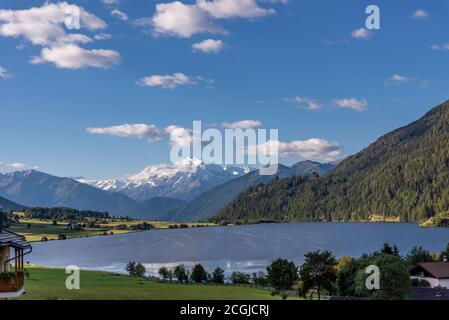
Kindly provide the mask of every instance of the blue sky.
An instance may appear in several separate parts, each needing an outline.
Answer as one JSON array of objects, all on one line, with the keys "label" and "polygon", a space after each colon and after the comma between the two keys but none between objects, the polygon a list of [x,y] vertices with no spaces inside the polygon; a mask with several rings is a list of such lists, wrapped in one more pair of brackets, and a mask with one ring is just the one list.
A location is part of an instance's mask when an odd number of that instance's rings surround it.
[{"label": "blue sky", "polygon": [[[139,0],[128,1],[100,0],[57,2],[3,0],[0,5],[0,151],[0,172],[22,167],[19,163],[61,176],[84,176],[88,178],[105,178],[122,176],[140,171],[149,164],[168,163],[170,148],[165,135],[160,141],[150,143],[147,136],[128,132],[128,137],[116,135],[122,124],[145,124],[161,131],[172,125],[191,129],[193,120],[201,120],[206,126],[249,120],[262,124],[262,128],[279,128],[279,138],[291,152],[280,161],[289,164],[302,159],[328,160],[321,145],[313,146],[312,156],[296,145],[308,147],[311,138],[337,145],[342,156],[358,152],[384,133],[417,119],[432,107],[448,99],[449,36],[448,32],[449,2],[441,0],[430,1],[404,0],[399,1],[245,0],[247,6],[235,7],[234,0],[185,1],[180,2]],[[370,4],[377,4],[381,11],[381,30],[361,31],[365,24],[365,8]],[[63,23],[66,7],[74,4],[82,9],[81,30],[68,30]],[[87,128],[103,129],[102,134],[88,133]],[[66,37],[71,34],[83,35],[85,40]],[[213,42],[199,44],[210,38]]]}]

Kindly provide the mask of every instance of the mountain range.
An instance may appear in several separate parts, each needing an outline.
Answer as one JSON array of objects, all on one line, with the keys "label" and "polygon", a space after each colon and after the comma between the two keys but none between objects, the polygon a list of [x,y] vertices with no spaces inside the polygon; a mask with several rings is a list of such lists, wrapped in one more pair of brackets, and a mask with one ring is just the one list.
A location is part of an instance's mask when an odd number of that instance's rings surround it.
[{"label": "mountain range", "polygon": [[80,210],[87,210],[106,211],[113,214],[118,213],[137,204],[137,202],[125,195],[114,192],[107,192],[79,182],[70,178],[63,178],[54,176],[41,172],[33,170],[13,172],[0,175],[0,196],[27,207],[68,207]]},{"label": "mountain range", "polygon": [[325,220],[329,221],[350,220],[364,220],[373,215],[388,217],[399,217],[404,221],[419,221],[449,210],[449,101],[434,108],[420,119],[408,125],[386,134],[365,149],[341,162],[336,169],[321,177],[314,174],[307,176],[286,178],[250,188],[239,196],[216,216],[216,220],[264,219],[287,220]]},{"label": "mountain range", "polygon": [[246,191],[249,187],[267,183],[275,179],[308,174],[314,172],[320,174],[325,174],[336,167],[330,163],[323,164],[311,161],[301,161],[290,167],[279,165],[277,174],[269,176],[264,175],[260,175],[259,169],[244,176],[232,180],[209,190],[201,194],[185,205],[173,210],[163,217],[164,220],[173,221],[205,221],[211,218],[221,209],[231,202],[242,192]]},{"label": "mountain range", "polygon": [[158,197],[172,198],[182,200],[191,200],[200,194],[214,187],[227,182],[237,177],[241,177],[253,170],[248,167],[243,168],[234,166],[228,166],[224,167],[214,164],[207,164],[200,160],[187,158],[176,164],[165,164],[149,166],[141,172],[126,179],[100,180],[96,180],[78,179],[78,182],[90,185],[105,191],[113,191],[121,193],[139,202]]},{"label": "mountain range", "polygon": [[13,202],[9,200],[2,197],[0,197],[0,211],[3,210],[19,210],[27,208],[23,206]]}]

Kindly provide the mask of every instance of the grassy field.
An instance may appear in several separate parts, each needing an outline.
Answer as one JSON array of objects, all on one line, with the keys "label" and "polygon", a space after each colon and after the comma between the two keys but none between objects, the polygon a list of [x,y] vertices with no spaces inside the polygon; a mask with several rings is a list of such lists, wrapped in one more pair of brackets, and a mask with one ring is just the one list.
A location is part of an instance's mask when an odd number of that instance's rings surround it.
[{"label": "grassy field", "polygon": [[65,284],[67,276],[64,270],[60,269],[33,268],[28,269],[30,273],[30,277],[25,280],[25,286],[27,293],[20,298],[27,300],[53,300],[58,299],[81,300],[267,300],[280,299],[279,295],[272,297],[270,291],[246,287],[203,285],[187,285],[164,283],[160,283],[155,281],[101,272],[91,271],[81,271],[81,289],[70,291],[66,289]]},{"label": "grassy field", "polygon": [[[67,239],[94,236],[104,236],[114,234],[122,234],[136,232],[140,232],[137,230],[131,230],[131,227],[146,222],[152,225],[157,229],[167,229],[174,226],[180,226],[176,223],[152,221],[132,221],[120,220],[106,219],[106,223],[101,224],[94,228],[85,227],[80,230],[71,230],[67,227],[68,221],[58,221],[58,225],[53,225],[53,220],[37,219],[32,219],[20,218],[20,224],[12,224],[8,229],[21,235],[25,236],[28,241],[32,242],[41,241],[44,237],[50,240],[58,240],[58,235],[62,234],[69,238]],[[203,223],[186,224],[189,228],[199,226],[213,226],[213,224]],[[127,230],[118,230],[114,228],[120,225],[125,225],[130,228]]]}]

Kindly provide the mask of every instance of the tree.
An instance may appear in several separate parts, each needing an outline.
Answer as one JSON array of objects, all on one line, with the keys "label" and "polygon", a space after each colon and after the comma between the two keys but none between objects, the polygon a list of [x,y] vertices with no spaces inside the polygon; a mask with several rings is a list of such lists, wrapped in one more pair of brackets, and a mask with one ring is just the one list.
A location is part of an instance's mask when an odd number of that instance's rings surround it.
[{"label": "tree", "polygon": [[145,275],[146,271],[145,267],[140,263],[136,263],[135,261],[129,261],[126,267],[126,271],[131,275],[129,276],[138,277],[142,277]]},{"label": "tree", "polygon": [[425,250],[420,246],[414,246],[409,252],[405,258],[407,262],[408,262],[410,266],[413,266],[419,263],[430,262],[434,261],[433,257],[429,251]]},{"label": "tree", "polygon": [[161,277],[165,280],[169,280],[171,283],[173,280],[173,271],[165,267],[161,267],[158,272]]},{"label": "tree", "polygon": [[388,244],[389,243],[384,243],[383,247],[380,251],[380,254],[392,255],[396,256],[400,256],[400,254],[399,250],[395,244],[393,247]]},{"label": "tree", "polygon": [[293,285],[298,279],[298,268],[293,261],[290,261],[282,259],[279,259],[272,262],[267,268],[267,276],[269,284],[278,292],[282,293],[288,290],[292,289]]},{"label": "tree", "polygon": [[184,265],[178,265],[174,270],[174,275],[179,282],[187,282],[188,280],[188,275],[187,273]]},{"label": "tree", "polygon": [[223,284],[225,279],[224,272],[224,271],[222,268],[218,267],[213,271],[212,275],[212,279],[211,279],[213,283],[219,284]]},{"label": "tree", "polygon": [[194,281],[196,283],[203,283],[207,281],[208,277],[208,275],[206,271],[202,265],[200,264],[196,264],[198,265],[195,265],[192,271],[192,276],[191,274],[192,281]]},{"label": "tree", "polygon": [[334,291],[335,287],[334,285],[337,277],[337,273],[336,269],[337,261],[330,251],[325,251],[323,252],[319,251],[311,252],[305,254],[305,261],[300,270],[300,279],[302,283],[302,289],[304,295],[312,289],[317,291],[319,301],[321,298],[321,294],[324,290],[331,294]]},{"label": "tree", "polygon": [[409,298],[411,287],[411,283],[409,271],[409,264],[400,257],[389,254],[382,254],[384,255],[379,255],[373,258],[369,261],[370,265],[374,265],[378,267],[380,272],[380,289],[368,290],[366,286],[366,280],[368,276],[364,269],[359,270],[355,277],[356,287],[356,291],[359,296],[367,297],[372,299],[381,300],[404,300]]},{"label": "tree", "polygon": [[240,272],[233,272],[230,278],[233,284],[249,284],[250,282],[251,276],[248,274]]},{"label": "tree", "polygon": [[365,256],[359,259],[355,259],[345,260],[344,265],[341,260],[341,258],[337,267],[337,278],[336,282],[338,295],[341,296],[357,296],[356,285],[355,277],[360,270],[366,270],[366,267],[370,265],[368,256]]}]

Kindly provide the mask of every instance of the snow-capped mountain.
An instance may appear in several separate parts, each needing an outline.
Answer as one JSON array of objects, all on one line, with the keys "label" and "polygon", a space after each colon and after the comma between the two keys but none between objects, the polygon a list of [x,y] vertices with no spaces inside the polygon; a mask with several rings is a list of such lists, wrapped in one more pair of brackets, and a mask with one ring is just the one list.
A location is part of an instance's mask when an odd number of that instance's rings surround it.
[{"label": "snow-capped mountain", "polygon": [[194,198],[198,195],[214,187],[250,172],[252,170],[248,167],[240,168],[242,167],[229,166],[223,167],[219,165],[209,164],[197,159],[185,159],[180,162],[175,164],[162,164],[149,166],[139,173],[125,179],[97,180],[78,179],[79,182],[88,184],[102,190],[120,192],[136,200],[141,201],[155,197],[167,197],[185,200],[190,200]]}]

